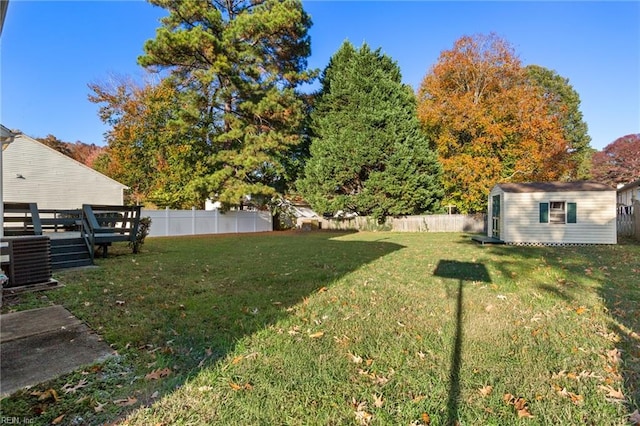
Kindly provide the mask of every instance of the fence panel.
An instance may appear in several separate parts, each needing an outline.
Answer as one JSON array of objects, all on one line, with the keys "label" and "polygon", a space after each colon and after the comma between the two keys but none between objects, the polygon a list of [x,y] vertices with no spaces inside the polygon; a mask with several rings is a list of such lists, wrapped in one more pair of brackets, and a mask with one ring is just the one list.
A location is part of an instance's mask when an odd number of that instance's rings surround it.
[{"label": "fence panel", "polygon": [[358,217],[346,219],[320,219],[321,229],[348,230],[388,230],[398,232],[462,232],[481,233],[486,232],[487,227],[486,222],[487,219],[486,214],[464,215],[459,214],[451,215],[444,214],[442,215],[426,215],[394,217],[388,217],[384,224],[377,224],[374,218],[366,217]]},{"label": "fence panel", "polygon": [[217,210],[206,211],[202,210],[143,210],[140,217],[149,217],[152,221],[149,232],[149,237],[160,236],[199,235],[208,234],[259,232],[272,231],[272,219],[269,212],[257,211],[233,211],[222,213]]},{"label": "fence panel", "polygon": [[618,208],[616,221],[617,235],[627,237],[634,235],[634,206],[620,206]]}]

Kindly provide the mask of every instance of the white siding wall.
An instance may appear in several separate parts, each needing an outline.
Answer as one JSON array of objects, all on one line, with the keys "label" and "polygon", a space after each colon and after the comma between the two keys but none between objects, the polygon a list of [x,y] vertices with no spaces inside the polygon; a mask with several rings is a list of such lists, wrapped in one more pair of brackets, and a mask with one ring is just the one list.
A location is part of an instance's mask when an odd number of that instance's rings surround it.
[{"label": "white siding wall", "polygon": [[[501,239],[508,243],[545,243],[550,244],[563,243],[616,244],[617,240],[616,229],[616,191],[573,192],[556,192],[504,193],[503,208],[504,225],[502,229]],[[539,203],[557,201],[574,202],[577,206],[577,223],[559,224],[539,223]]]},{"label": "white siding wall", "polygon": [[70,158],[24,135],[20,135],[6,149],[3,154],[3,195],[4,201],[24,202],[36,202],[39,208],[46,209],[63,209],[80,208],[82,204],[94,204],[123,205],[123,191],[125,186]]}]

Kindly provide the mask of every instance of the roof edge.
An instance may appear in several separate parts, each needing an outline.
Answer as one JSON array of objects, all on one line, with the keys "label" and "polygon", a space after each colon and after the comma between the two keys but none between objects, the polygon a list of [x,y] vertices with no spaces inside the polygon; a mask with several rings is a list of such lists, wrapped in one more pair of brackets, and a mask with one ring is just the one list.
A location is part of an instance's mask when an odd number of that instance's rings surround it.
[{"label": "roof edge", "polygon": [[16,135],[15,139],[24,138],[32,143],[36,143],[62,157],[69,161],[73,162],[82,167],[109,180],[125,189],[129,189],[129,187],[102,173],[58,151],[35,139],[23,133],[21,133]]},{"label": "roof edge", "polygon": [[527,182],[517,183],[509,182],[499,183],[494,186],[501,188],[504,192],[515,193],[544,192],[569,192],[573,191],[584,192],[600,192],[615,191],[615,188],[601,182],[589,181],[581,181],[567,182],[552,181],[548,182]]}]

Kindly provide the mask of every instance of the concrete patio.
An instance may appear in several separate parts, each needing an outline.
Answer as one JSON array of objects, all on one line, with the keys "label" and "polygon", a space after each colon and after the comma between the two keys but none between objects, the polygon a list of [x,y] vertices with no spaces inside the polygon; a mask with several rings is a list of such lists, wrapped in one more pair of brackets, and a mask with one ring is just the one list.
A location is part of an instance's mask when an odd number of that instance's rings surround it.
[{"label": "concrete patio", "polygon": [[93,331],[62,306],[57,305],[48,307],[0,315],[0,397],[5,397],[23,388],[33,386],[73,371],[83,366],[102,361],[114,354],[113,350]]}]

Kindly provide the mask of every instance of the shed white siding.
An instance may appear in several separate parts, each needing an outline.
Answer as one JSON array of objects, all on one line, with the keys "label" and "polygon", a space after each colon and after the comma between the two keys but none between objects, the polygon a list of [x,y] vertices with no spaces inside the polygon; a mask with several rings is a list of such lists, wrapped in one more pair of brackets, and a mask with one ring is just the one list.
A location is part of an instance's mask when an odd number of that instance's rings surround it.
[{"label": "shed white siding", "polygon": [[84,165],[25,135],[18,135],[3,153],[3,201],[24,202],[36,202],[41,209],[66,209],[79,208],[84,204],[122,205],[124,201],[123,192],[126,186]]},{"label": "shed white siding", "polygon": [[[507,243],[564,244],[617,244],[616,221],[616,190],[606,191],[571,191],[549,192],[505,192],[498,185],[492,189],[489,199],[489,213],[491,213],[491,202],[494,195],[501,195],[501,219],[500,239]],[[566,209],[567,203],[576,203],[576,223],[555,224],[551,223],[540,223],[540,203],[549,203],[553,201],[564,201]],[[491,235],[491,220],[487,235]]]}]

